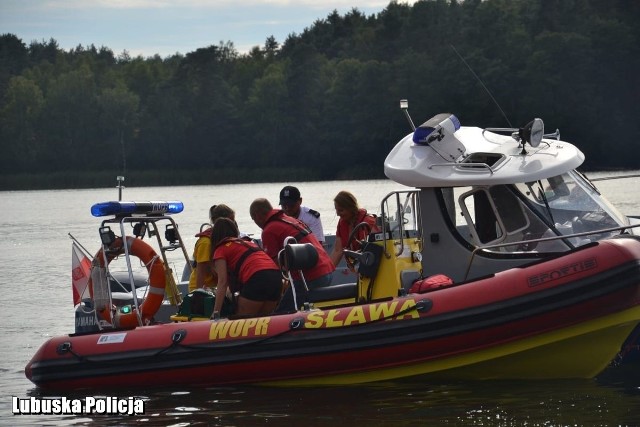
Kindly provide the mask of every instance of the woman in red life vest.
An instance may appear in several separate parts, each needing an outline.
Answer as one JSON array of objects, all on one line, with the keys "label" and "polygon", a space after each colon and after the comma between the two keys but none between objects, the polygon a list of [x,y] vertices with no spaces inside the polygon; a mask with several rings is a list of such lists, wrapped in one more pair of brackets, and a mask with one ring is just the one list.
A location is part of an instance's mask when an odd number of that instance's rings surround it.
[{"label": "woman in red life vest", "polygon": [[[189,280],[189,285],[188,290],[191,292],[199,288],[211,288],[215,287],[217,280],[213,267],[211,239],[211,226],[203,230],[201,225],[201,231],[194,236],[198,238],[194,246],[193,257],[194,265]],[[235,213],[229,206],[222,204],[217,205],[212,205],[209,210],[210,225],[212,224],[219,218],[228,218],[234,221]]]},{"label": "woman in red life vest", "polygon": [[[364,209],[359,207],[357,200],[354,195],[346,191],[341,191],[334,197],[334,205],[336,213],[340,218],[337,227],[335,243],[330,257],[334,265],[338,265],[343,255],[344,249],[359,250],[360,246],[356,240],[365,240],[369,232],[380,232],[379,228],[376,224],[376,217],[370,214]],[[362,226],[347,248],[348,239],[354,227],[363,222],[367,223],[371,229]]]},{"label": "woman in red life vest", "polygon": [[279,269],[273,260],[255,243],[238,237],[239,232],[235,221],[221,217],[213,224],[211,236],[211,243],[214,250],[213,254],[214,268],[218,278],[215,303],[212,317],[215,321],[218,317],[228,288],[232,293],[239,292],[236,315],[266,315],[271,313],[276,307],[280,299],[282,290],[282,281]]}]

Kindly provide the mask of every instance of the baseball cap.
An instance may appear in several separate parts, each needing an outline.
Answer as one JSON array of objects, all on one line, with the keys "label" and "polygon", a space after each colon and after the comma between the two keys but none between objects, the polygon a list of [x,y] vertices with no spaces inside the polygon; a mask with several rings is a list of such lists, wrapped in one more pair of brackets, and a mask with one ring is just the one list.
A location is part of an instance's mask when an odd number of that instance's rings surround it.
[{"label": "baseball cap", "polygon": [[279,204],[281,205],[297,201],[301,197],[299,191],[296,187],[292,186],[285,186],[280,192],[280,200]]}]

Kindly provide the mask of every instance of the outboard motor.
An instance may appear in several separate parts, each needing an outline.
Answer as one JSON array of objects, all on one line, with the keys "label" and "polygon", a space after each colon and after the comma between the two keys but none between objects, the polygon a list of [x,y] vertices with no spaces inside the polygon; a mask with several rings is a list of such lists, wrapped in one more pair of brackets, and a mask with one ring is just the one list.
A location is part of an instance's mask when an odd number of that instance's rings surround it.
[{"label": "outboard motor", "polygon": [[93,303],[90,299],[85,299],[76,307],[75,314],[75,334],[84,334],[98,332],[100,329],[96,316]]}]

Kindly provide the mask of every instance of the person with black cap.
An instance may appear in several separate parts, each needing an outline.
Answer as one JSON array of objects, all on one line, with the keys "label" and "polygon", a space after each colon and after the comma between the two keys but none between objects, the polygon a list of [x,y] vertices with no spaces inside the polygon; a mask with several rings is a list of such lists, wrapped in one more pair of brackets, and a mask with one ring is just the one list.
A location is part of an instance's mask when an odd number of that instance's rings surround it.
[{"label": "person with black cap", "polygon": [[305,223],[310,229],[320,243],[324,246],[325,242],[325,238],[319,212],[302,205],[301,206],[302,200],[299,189],[293,186],[292,186],[284,186],[280,192],[280,198],[279,203],[285,214],[291,217],[296,218]]}]

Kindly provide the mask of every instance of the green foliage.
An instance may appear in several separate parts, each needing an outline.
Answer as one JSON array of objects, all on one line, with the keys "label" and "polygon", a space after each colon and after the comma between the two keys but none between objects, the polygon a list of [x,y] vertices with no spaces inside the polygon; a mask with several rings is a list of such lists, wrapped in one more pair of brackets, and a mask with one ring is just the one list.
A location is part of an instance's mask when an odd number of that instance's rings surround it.
[{"label": "green foliage", "polygon": [[116,58],[108,47],[80,46],[64,52],[53,39],[27,45],[13,34],[0,34],[0,180],[3,189],[103,186],[122,174],[137,185],[158,185],[380,177],[385,155],[409,130],[397,100],[408,98],[416,125],[441,112],[454,112],[464,124],[482,126],[521,126],[534,117],[543,117],[548,129],[560,128],[564,139],[576,143],[587,156],[587,168],[623,167],[640,168],[640,157],[633,155],[640,132],[638,101],[640,94],[640,2],[625,0],[421,0],[412,5],[393,1],[378,15],[367,16],[355,8],[343,15],[335,11],[280,43],[272,36],[246,53],[239,54],[231,41],[204,47],[183,56],[132,58],[125,51]]}]

